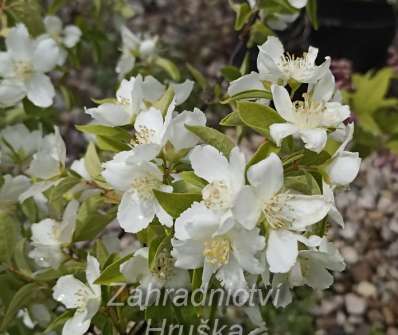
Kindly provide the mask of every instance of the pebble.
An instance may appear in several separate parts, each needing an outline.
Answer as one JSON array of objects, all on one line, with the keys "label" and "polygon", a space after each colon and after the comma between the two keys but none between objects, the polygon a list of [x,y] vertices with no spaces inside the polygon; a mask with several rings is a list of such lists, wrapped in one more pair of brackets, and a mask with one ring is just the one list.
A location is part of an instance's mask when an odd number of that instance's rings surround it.
[{"label": "pebble", "polygon": [[345,296],[345,305],[348,312],[349,313],[355,315],[362,315],[365,311],[367,307],[367,305],[366,300],[352,293],[350,293]]},{"label": "pebble", "polygon": [[357,262],[359,259],[356,249],[350,246],[345,246],[341,251],[343,256],[347,263],[353,264]]},{"label": "pebble", "polygon": [[377,295],[377,289],[372,283],[365,281],[361,281],[357,287],[357,293],[366,298],[371,297],[376,297]]}]

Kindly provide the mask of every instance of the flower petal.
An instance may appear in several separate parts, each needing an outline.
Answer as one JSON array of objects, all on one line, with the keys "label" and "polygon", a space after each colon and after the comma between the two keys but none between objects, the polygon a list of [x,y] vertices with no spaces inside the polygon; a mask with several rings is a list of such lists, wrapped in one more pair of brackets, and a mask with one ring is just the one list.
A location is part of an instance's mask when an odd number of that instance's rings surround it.
[{"label": "flower petal", "polygon": [[72,318],[67,320],[64,325],[62,332],[62,335],[68,335],[72,334],[77,335],[83,335],[86,333],[90,326],[91,320],[87,318],[87,311],[85,310],[77,310]]},{"label": "flower petal", "polygon": [[250,74],[247,74],[231,82],[228,88],[228,89],[227,93],[230,97],[243,92],[251,90],[264,90],[264,86],[261,80],[260,79],[259,74],[255,72],[251,72]]},{"label": "flower petal", "polygon": [[298,254],[298,247],[297,238],[296,234],[286,230],[271,230],[269,235],[266,253],[266,257],[272,273],[287,273],[294,265],[296,261]]},{"label": "flower petal", "polygon": [[287,137],[291,135],[295,135],[299,130],[296,126],[290,123],[275,123],[270,126],[270,135],[272,139],[273,139],[277,146],[281,146],[282,140]]},{"label": "flower petal", "polygon": [[172,248],[171,255],[176,259],[175,266],[184,269],[196,269],[202,267],[204,262],[203,249],[203,245],[201,241],[187,240],[182,241],[174,239],[172,241],[173,250]]},{"label": "flower petal", "polygon": [[6,46],[8,51],[14,59],[19,60],[26,61],[31,59],[32,55],[33,46],[33,42],[30,38],[27,28],[24,24],[17,24],[14,28],[10,29],[5,40]]},{"label": "flower petal", "polygon": [[45,73],[50,71],[56,66],[59,59],[59,48],[54,40],[49,38],[39,41],[33,53],[33,58],[32,60],[34,69],[39,72]]},{"label": "flower petal", "polygon": [[74,25],[69,25],[65,27],[64,32],[64,36],[65,34],[63,41],[64,45],[68,48],[71,48],[75,46],[79,41],[82,34],[81,30],[76,26]]},{"label": "flower petal", "polygon": [[189,239],[202,240],[211,237],[217,230],[219,226],[220,221],[220,217],[202,203],[194,202],[191,207],[186,210],[176,219],[175,226],[175,234],[176,238],[181,239]]},{"label": "flower petal", "polygon": [[5,107],[9,107],[15,105],[23,99],[26,95],[26,89],[23,83],[19,82],[15,80],[2,80],[0,83],[0,106]]},{"label": "flower petal", "polygon": [[291,6],[292,6],[298,9],[304,8],[307,4],[307,1],[309,0],[288,0]]},{"label": "flower petal", "polygon": [[300,132],[300,136],[301,138],[305,144],[305,148],[314,152],[319,153],[322,151],[326,144],[327,140],[327,132],[325,129],[319,128],[315,128],[313,129],[309,129],[301,130]]},{"label": "flower petal", "polygon": [[182,104],[187,100],[190,95],[192,91],[194,86],[194,82],[191,80],[187,79],[182,83],[172,83],[171,86],[174,90],[175,94],[175,101],[176,105],[178,105]]},{"label": "flower petal", "polygon": [[186,128],[185,125],[200,126],[206,126],[206,116],[202,111],[197,108],[195,108],[193,112],[188,111],[184,111],[172,119],[169,129],[168,136],[169,140],[177,151],[182,149],[194,147],[198,143],[200,139]]},{"label": "flower petal", "polygon": [[72,275],[67,275],[59,278],[56,284],[53,289],[53,297],[56,301],[60,302],[67,308],[77,308],[81,306],[81,297],[84,296],[90,297],[92,294],[89,288],[79,280]]},{"label": "flower petal", "polygon": [[290,219],[292,222],[292,226],[294,229],[301,230],[308,226],[320,221],[327,215],[331,207],[331,203],[325,200],[324,196],[312,195],[292,195],[286,202],[284,208],[282,209],[283,215]]},{"label": "flower petal", "polygon": [[287,121],[294,123],[295,119],[294,110],[293,104],[287,91],[283,86],[276,85],[272,85],[271,88],[272,93],[273,97],[273,101],[276,109],[279,114]]},{"label": "flower petal", "polygon": [[191,162],[192,167],[196,175],[210,182],[217,181],[222,181],[226,179],[225,172],[229,170],[229,165],[228,161],[224,155],[219,151],[215,148],[209,145],[202,146],[194,147],[189,157]]},{"label": "flower petal", "polygon": [[94,120],[95,118],[97,124],[108,125],[113,127],[116,126],[121,126],[129,124],[131,122],[132,114],[129,109],[122,105],[118,104],[108,103],[104,103],[97,107],[93,108],[86,109],[86,113],[90,115]]},{"label": "flower petal", "polygon": [[144,78],[143,85],[143,90],[144,98],[145,100],[154,101],[160,99],[165,92],[166,90],[164,85],[155,78],[152,76],[147,76]]},{"label": "flower petal", "polygon": [[353,153],[351,152],[343,151],[336,157],[332,161],[328,166],[327,171],[329,178],[329,182],[334,185],[345,186],[350,184],[356,177],[359,171],[361,162],[361,158],[357,152]]},{"label": "flower petal", "polygon": [[283,167],[282,162],[279,157],[275,153],[271,153],[267,158],[253,165],[248,169],[247,174],[248,179],[251,185],[256,188],[256,194],[263,200],[268,200],[282,188],[284,179],[283,176]]},{"label": "flower petal", "polygon": [[59,35],[62,31],[62,22],[60,18],[56,16],[50,15],[44,18],[43,22],[45,26],[46,31],[51,35]]},{"label": "flower petal", "polygon": [[30,80],[26,82],[27,95],[29,100],[37,106],[42,107],[50,107],[53,103],[53,99],[55,96],[55,91],[49,77],[43,74],[35,73]]},{"label": "flower petal", "polygon": [[140,201],[135,194],[130,192],[126,192],[123,196],[119,205],[117,214],[117,218],[120,225],[126,232],[132,233],[136,233],[146,228],[149,224],[155,217],[155,203],[150,202],[145,204],[144,201]]},{"label": "flower petal", "polygon": [[270,56],[274,62],[278,62],[283,55],[284,53],[284,49],[283,45],[280,40],[276,37],[272,36],[269,36],[266,42],[260,46],[259,47],[260,52],[266,54]]},{"label": "flower petal", "polygon": [[335,83],[335,79],[331,71],[328,71],[325,76],[320,79],[315,85],[313,90],[313,94],[312,98],[318,101],[322,101],[326,102],[331,100],[333,96],[336,89]]},{"label": "flower petal", "polygon": [[237,197],[235,204],[232,210],[235,218],[244,228],[249,229],[253,229],[256,225],[260,217],[261,213],[261,204],[259,200],[252,187],[246,185],[240,192]]}]

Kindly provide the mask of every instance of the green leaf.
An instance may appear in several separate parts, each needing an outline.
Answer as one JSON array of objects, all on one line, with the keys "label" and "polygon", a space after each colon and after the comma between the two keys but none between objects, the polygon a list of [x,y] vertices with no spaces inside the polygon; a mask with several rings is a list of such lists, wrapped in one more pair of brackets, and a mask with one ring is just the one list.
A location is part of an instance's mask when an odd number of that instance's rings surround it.
[{"label": "green leaf", "polygon": [[117,152],[129,150],[131,149],[128,145],[117,140],[113,139],[109,137],[105,137],[97,135],[96,138],[96,143],[97,145],[101,150],[113,152]]},{"label": "green leaf", "polygon": [[110,127],[102,125],[88,124],[90,125],[76,125],[76,127],[79,131],[90,134],[98,135],[102,137],[108,137],[121,142],[129,142],[131,138],[130,134],[125,130],[121,128],[115,127]]},{"label": "green leaf", "polygon": [[267,39],[269,35],[270,36],[274,35],[273,31],[266,26],[260,19],[257,19],[251,27],[249,40],[247,44],[249,48],[254,46],[263,44]]},{"label": "green leaf", "polygon": [[44,26],[41,13],[41,6],[37,0],[13,0],[10,6],[5,6],[8,13],[18,22],[23,22],[27,27],[30,33],[34,36],[36,36],[44,32]]},{"label": "green leaf", "polygon": [[237,31],[241,30],[243,27],[249,20],[252,14],[251,8],[250,7],[248,3],[240,3],[236,4],[231,0],[229,2],[229,3],[232,9],[235,11],[236,15],[234,27]]},{"label": "green leaf", "polygon": [[30,222],[31,223],[33,223],[38,222],[39,218],[39,210],[35,201],[33,197],[26,199],[20,206],[23,212]]},{"label": "green leaf", "polygon": [[57,269],[52,269],[44,270],[39,272],[35,272],[34,276],[33,276],[36,281],[41,281],[45,282],[52,281],[64,275],[71,274],[81,273],[85,271],[86,267],[85,264],[74,260],[69,260],[64,263]]},{"label": "green leaf", "polygon": [[190,64],[186,62],[186,66],[192,76],[198,84],[204,91],[208,85],[207,81],[206,79],[200,71]]},{"label": "green leaf", "polygon": [[228,66],[224,66],[221,70],[221,73],[226,80],[230,82],[235,80],[241,77],[241,73],[239,69],[237,67],[230,65],[226,65]]},{"label": "green leaf", "polygon": [[84,161],[85,167],[90,176],[94,179],[101,175],[101,163],[96,150],[95,145],[91,142],[90,142],[87,149],[84,159]]},{"label": "green leaf", "polygon": [[68,0],[54,0],[50,5],[48,10],[48,14],[51,15],[53,15],[64,6],[67,1]]},{"label": "green leaf", "polygon": [[89,198],[82,203],[80,207],[78,212],[75,230],[73,237],[74,242],[94,239],[116,216],[116,207],[104,213],[104,198],[100,195],[96,195]]},{"label": "green leaf", "polygon": [[181,76],[180,72],[177,67],[171,60],[161,57],[157,57],[155,61],[155,64],[160,67],[167,72],[171,79],[175,81],[179,81],[181,80]]},{"label": "green leaf", "polygon": [[57,185],[50,189],[48,196],[48,200],[54,215],[55,215],[60,219],[62,216],[65,205],[67,201],[65,197],[68,191],[80,182],[80,179],[73,176],[69,176],[62,179]]},{"label": "green leaf", "polygon": [[171,237],[169,236],[165,236],[162,238],[158,238],[151,241],[149,248],[148,263],[149,269],[156,271],[159,263],[158,262],[162,262],[162,253],[166,251],[166,253],[169,253],[171,248]]},{"label": "green leaf", "polygon": [[219,131],[215,129],[203,126],[195,126],[185,125],[185,127],[197,136],[204,142],[213,146],[223,153],[225,156],[229,157],[229,153],[235,146],[233,142],[225,135]]},{"label": "green leaf", "polygon": [[236,111],[234,111],[226,116],[221,120],[219,124],[223,126],[241,126],[245,124],[241,121],[241,120],[238,112]]},{"label": "green leaf", "polygon": [[202,284],[202,282],[203,268],[199,268],[194,270],[193,269],[192,280],[192,289],[193,291],[200,288]]},{"label": "green leaf", "polygon": [[168,88],[162,97],[157,101],[153,103],[153,107],[154,107],[162,112],[162,115],[165,116],[174,97],[175,97],[175,93],[173,87],[169,86]]},{"label": "green leaf", "polygon": [[66,321],[72,317],[74,313],[74,310],[67,310],[52,321],[43,332],[45,334],[55,331],[59,329],[64,325]]},{"label": "green leaf", "polygon": [[248,163],[247,168],[263,160],[268,157],[271,153],[277,153],[281,150],[280,149],[272,143],[268,141],[266,141],[266,142],[260,145],[255,153]]},{"label": "green leaf", "polygon": [[272,95],[271,92],[264,90],[247,90],[249,91],[242,92],[235,95],[231,97],[229,97],[221,102],[223,104],[228,104],[235,101],[242,100],[262,99],[266,99],[268,100],[272,99]]},{"label": "green leaf", "polygon": [[95,284],[102,285],[111,286],[116,283],[121,283],[126,282],[126,278],[124,276],[120,271],[120,267],[122,263],[126,262],[128,260],[132,257],[131,253],[130,255],[125,256],[115,261],[111,264],[106,267],[101,273],[100,277],[95,281]]},{"label": "green leaf", "polygon": [[159,202],[163,209],[170,215],[174,218],[178,218],[181,214],[183,212],[191,206],[193,202],[198,202],[202,200],[201,194],[187,193],[168,193],[154,190],[154,194],[156,198]]},{"label": "green leaf", "polygon": [[319,186],[316,180],[313,175],[309,173],[305,173],[304,175],[296,176],[290,176],[285,178],[285,182],[284,187],[297,191],[303,194],[310,195],[317,195],[321,194],[321,191]]},{"label": "green leaf", "polygon": [[398,153],[398,140],[390,140],[392,141],[388,141],[386,145],[388,149],[390,149],[391,152],[397,155]]},{"label": "green leaf", "polygon": [[268,106],[250,102],[238,102],[237,108],[240,118],[246,126],[251,128],[268,137],[269,137],[269,126],[274,123],[279,123],[284,121],[275,110]]},{"label": "green leaf", "polygon": [[185,183],[190,184],[196,187],[199,191],[204,188],[207,184],[207,181],[199,177],[192,171],[184,171],[180,173],[180,177],[182,178]]},{"label": "green leaf", "polygon": [[32,272],[30,267],[29,262],[26,256],[26,252],[25,247],[26,243],[26,239],[22,239],[17,242],[15,250],[14,259],[17,269],[23,274],[28,277],[32,277]]},{"label": "green leaf", "polygon": [[10,216],[5,213],[0,212],[0,262],[10,263],[13,256],[17,241],[17,233],[19,224],[17,220]]},{"label": "green leaf", "polygon": [[327,152],[323,151],[318,154],[314,152],[309,150],[305,150],[302,159],[300,159],[300,165],[317,165],[317,166],[321,165],[330,159],[331,155]]},{"label": "green leaf", "polygon": [[99,239],[97,239],[95,243],[95,254],[102,268],[109,256],[108,250],[107,249],[103,242]]},{"label": "green leaf", "polygon": [[1,324],[0,330],[5,331],[8,327],[11,322],[15,319],[18,310],[26,306],[31,302],[41,289],[37,283],[29,283],[19,289],[17,293],[14,296],[6,311]]},{"label": "green leaf", "polygon": [[317,12],[317,1],[319,0],[308,0],[306,8],[307,15],[309,18],[312,25],[315,30],[318,30],[319,26]]}]

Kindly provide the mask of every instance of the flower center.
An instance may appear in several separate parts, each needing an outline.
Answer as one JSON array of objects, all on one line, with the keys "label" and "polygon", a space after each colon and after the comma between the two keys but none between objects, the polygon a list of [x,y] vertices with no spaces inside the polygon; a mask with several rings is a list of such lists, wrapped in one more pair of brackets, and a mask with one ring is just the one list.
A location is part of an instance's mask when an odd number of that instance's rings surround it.
[{"label": "flower center", "polygon": [[145,176],[142,176],[134,178],[131,184],[134,189],[139,195],[140,198],[144,200],[153,200],[154,198],[153,190],[156,189],[160,186],[161,182],[156,178],[149,175]]},{"label": "flower center", "polygon": [[33,73],[33,65],[28,61],[16,61],[14,65],[15,67],[15,69],[16,77],[20,79],[25,80],[30,79]]},{"label": "flower center", "polygon": [[263,204],[263,213],[266,220],[269,225],[272,229],[279,229],[286,228],[290,225],[291,221],[284,213],[287,206],[286,202],[291,196],[287,193],[278,193],[268,200]]},{"label": "flower center", "polygon": [[203,188],[202,193],[203,201],[206,207],[213,209],[225,209],[230,207],[232,201],[230,192],[228,187],[224,181],[215,181],[210,183]]},{"label": "flower center", "polygon": [[314,128],[318,127],[321,123],[325,109],[325,103],[321,101],[317,101],[313,99],[306,93],[303,94],[304,101],[294,101],[294,107],[298,116],[298,126],[302,128]]},{"label": "flower center", "polygon": [[208,262],[214,265],[219,265],[219,266],[227,264],[229,262],[231,247],[230,241],[227,239],[222,237],[218,237],[213,239],[205,241],[204,244],[204,249],[203,254],[207,259]]},{"label": "flower center", "polygon": [[295,79],[300,79],[302,75],[304,75],[313,68],[314,64],[308,53],[304,53],[302,57],[297,57],[286,52],[280,59],[277,65],[282,71]]},{"label": "flower center", "polygon": [[153,142],[153,136],[155,135],[156,131],[145,126],[140,126],[135,135],[135,143],[138,144],[149,144]]}]

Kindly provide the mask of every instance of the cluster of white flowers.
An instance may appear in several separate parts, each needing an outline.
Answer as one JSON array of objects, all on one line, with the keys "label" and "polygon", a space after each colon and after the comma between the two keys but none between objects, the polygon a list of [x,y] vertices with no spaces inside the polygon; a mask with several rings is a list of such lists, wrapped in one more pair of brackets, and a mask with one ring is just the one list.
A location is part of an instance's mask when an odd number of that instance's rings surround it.
[{"label": "cluster of white flowers", "polygon": [[[57,127],[53,134],[43,135],[41,130],[30,131],[23,123],[7,127],[0,132],[0,167],[11,173],[4,176],[0,192],[1,208],[32,198],[47,217],[30,226],[29,255],[40,269],[58,269],[74,251],[65,252],[74,242],[82,202],[94,195],[105,198],[108,206],[117,205],[116,220],[125,232],[134,233],[143,245],[117,267],[120,275],[146,293],[149,287],[191,287],[192,270],[201,272],[201,287],[206,290],[215,280],[228,292],[247,291],[252,283],[284,290],[281,298],[274,301],[277,306],[286,306],[292,299],[291,288],[305,285],[318,289],[325,289],[333,283],[332,271],[342,271],[345,266],[342,257],[327,237],[324,229],[326,221],[343,225],[344,221],[334,202],[334,191],[349,185],[358,174],[361,158],[347,149],[353,135],[353,124],[346,122],[350,115],[349,107],[343,104],[336,89],[328,57],[320,66],[316,64],[318,50],[312,47],[300,58],[286,53],[280,41],[274,36],[259,47],[258,71],[243,76],[230,84],[227,94],[231,97],[252,91],[263,91],[273,97],[268,100],[244,97],[251,103],[272,112],[275,122],[267,125],[265,149],[259,150],[251,160],[224,135],[206,126],[206,115],[199,109],[177,111],[178,107],[188,99],[194,86],[192,81],[162,83],[152,76],[138,75],[122,81],[114,99],[106,99],[99,106],[85,110],[93,119],[88,129],[100,129],[99,137],[106,133],[126,135],[122,151],[112,145],[113,158],[101,164],[97,155],[93,161],[83,158],[66,167],[66,147]],[[67,49],[76,45],[82,32],[75,26],[63,27],[57,17],[45,18],[46,34],[31,40],[25,26],[20,24],[11,29],[6,39],[7,52],[0,53],[0,105],[13,106],[26,96],[37,106],[46,107],[51,105],[55,93],[47,72],[64,63]],[[86,284],[71,275],[61,276],[53,289],[53,298],[76,313],[64,324],[63,335],[84,334],[101,305],[100,265],[95,257],[87,255]],[[150,57],[155,53],[156,39],[140,39],[123,26],[123,53],[116,70],[123,77],[133,69],[136,57]],[[53,216],[46,203],[51,197],[44,193],[61,184],[69,178],[74,180],[61,210],[63,215]],[[151,251],[153,239],[149,238],[153,227],[160,228],[162,241],[155,254]],[[293,7],[302,8],[307,2],[288,0]],[[299,160],[304,157],[313,162],[302,167]],[[299,189],[300,180],[304,180],[306,190]]]},{"label": "cluster of white flowers", "polygon": [[58,65],[63,65],[66,59],[67,53],[66,49],[74,47],[78,42],[82,33],[79,28],[73,25],[66,26],[63,30],[61,20],[57,17],[53,16],[49,16],[44,19],[44,24],[46,29],[45,33],[35,38],[31,37],[25,25],[20,23],[8,31],[5,39],[6,51],[0,53],[0,77],[2,78],[0,82],[0,107],[7,107],[15,105],[26,97],[35,105],[41,107],[48,107],[52,105],[55,94],[55,90],[51,81],[47,74],[51,71]]}]

